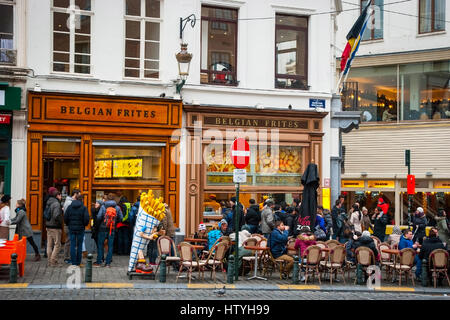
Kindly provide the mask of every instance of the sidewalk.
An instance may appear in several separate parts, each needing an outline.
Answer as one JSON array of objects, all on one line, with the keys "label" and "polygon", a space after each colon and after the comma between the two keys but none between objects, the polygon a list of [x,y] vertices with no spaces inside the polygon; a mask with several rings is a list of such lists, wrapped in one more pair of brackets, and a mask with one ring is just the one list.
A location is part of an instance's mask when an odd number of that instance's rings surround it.
[{"label": "sidewalk", "polygon": [[[364,285],[354,285],[352,277],[349,283],[346,273],[346,284],[343,283],[341,275],[337,278],[341,281],[330,286],[329,280],[322,280],[320,285],[317,278],[312,282],[308,281],[307,285],[303,284],[293,285],[292,279],[284,280],[279,280],[279,275],[276,271],[266,280],[247,280],[251,275],[239,276],[239,280],[228,285],[226,281],[226,273],[216,272],[216,281],[210,279],[210,272],[205,270],[204,279],[198,279],[198,272],[192,273],[196,278],[189,285],[186,278],[180,279],[176,282],[177,273],[171,267],[165,283],[159,282],[159,270],[155,280],[134,277],[130,281],[127,274],[128,256],[113,256],[113,261],[110,268],[92,268],[92,283],[85,283],[85,267],[80,269],[81,289],[99,288],[142,289],[190,289],[221,288],[225,285],[228,289],[245,290],[301,290],[347,292],[371,292],[375,291],[394,292],[405,292],[427,294],[450,294],[450,288],[444,280],[443,285],[435,289],[432,283],[427,287],[422,287],[421,283],[416,282],[413,288],[410,279],[406,285],[398,286],[398,282],[394,283],[382,281],[380,288],[372,289]],[[25,265],[25,274],[23,278],[18,277],[17,283],[9,284],[9,266],[0,266],[0,290],[4,288],[51,289],[63,289],[73,281],[74,273],[70,271],[70,265],[66,264],[60,267],[47,267],[47,259],[43,258],[38,263],[32,260],[34,256],[28,255]],[[82,263],[86,263],[85,258]]]}]

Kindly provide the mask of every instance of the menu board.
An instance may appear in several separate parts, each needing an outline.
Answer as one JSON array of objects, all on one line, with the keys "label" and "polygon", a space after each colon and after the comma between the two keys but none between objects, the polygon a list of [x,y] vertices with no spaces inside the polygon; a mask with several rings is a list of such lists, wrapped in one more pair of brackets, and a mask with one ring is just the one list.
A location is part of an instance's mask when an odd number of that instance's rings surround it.
[{"label": "menu board", "polygon": [[259,173],[301,173],[301,161],[300,154],[301,156],[300,148],[290,147],[281,147],[277,150],[273,151],[269,148],[264,152],[259,152],[256,167],[256,172]]},{"label": "menu board", "polygon": [[120,160],[113,160],[113,177],[116,178],[127,178],[142,177],[142,159],[122,159]]},{"label": "menu board", "polygon": [[112,168],[112,160],[98,160],[94,161],[94,178],[111,178]]}]

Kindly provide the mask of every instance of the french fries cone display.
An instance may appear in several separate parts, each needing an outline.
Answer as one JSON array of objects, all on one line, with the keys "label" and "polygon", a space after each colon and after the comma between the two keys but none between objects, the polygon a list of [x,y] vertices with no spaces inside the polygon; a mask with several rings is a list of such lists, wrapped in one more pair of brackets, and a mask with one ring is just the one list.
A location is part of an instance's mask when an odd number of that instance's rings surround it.
[{"label": "french fries cone display", "polygon": [[148,236],[150,236],[154,227],[158,226],[160,222],[165,216],[165,206],[162,197],[156,199],[151,189],[147,193],[142,193],[140,197],[140,204],[138,213],[136,219],[136,224],[134,229],[132,245],[130,255],[128,270],[130,272],[134,270],[138,257],[138,252],[146,247],[149,241],[149,240],[140,236],[141,231]]}]

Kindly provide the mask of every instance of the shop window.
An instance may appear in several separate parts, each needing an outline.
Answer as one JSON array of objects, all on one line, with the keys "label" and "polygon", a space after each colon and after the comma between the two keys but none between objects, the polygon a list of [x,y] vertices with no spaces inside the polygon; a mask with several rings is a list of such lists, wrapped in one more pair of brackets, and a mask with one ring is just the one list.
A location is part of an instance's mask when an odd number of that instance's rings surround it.
[{"label": "shop window", "polygon": [[276,14],[276,63],[275,86],[277,88],[300,89],[309,90],[308,83],[308,17],[303,17],[291,16]]},{"label": "shop window", "polygon": [[[265,145],[251,148],[251,157],[250,164],[246,167],[247,175],[247,182],[242,185],[263,186],[297,186],[301,185],[302,164],[302,148],[295,146],[278,146]],[[207,169],[206,180],[207,185],[226,185],[233,184],[233,169],[235,168],[231,161],[230,152],[230,145],[217,145],[211,144],[205,148],[205,160]]]},{"label": "shop window", "polygon": [[94,152],[95,156],[94,165],[94,179],[95,183],[102,182],[109,182],[132,181],[138,180],[152,182],[161,182],[163,173],[162,168],[162,147],[112,147],[110,148],[96,147]]},{"label": "shop window", "polygon": [[[119,203],[121,198],[124,197],[132,204],[136,202],[141,193],[148,192],[148,189],[143,189],[145,188],[140,189],[120,188],[112,188],[106,189],[102,188],[93,189],[92,196],[92,203],[99,200],[105,201],[106,197],[109,193],[112,193],[114,197],[116,202]],[[162,197],[164,198],[164,190],[156,188],[151,188],[155,197],[157,198]]]},{"label": "shop window", "polygon": [[135,78],[159,78],[160,46],[160,30],[162,21],[160,17],[160,0],[126,0],[125,5],[125,65],[124,76]]},{"label": "shop window", "polygon": [[15,64],[16,58],[16,52],[14,49],[14,1],[3,1],[0,5],[0,63],[5,64]]},{"label": "shop window", "polygon": [[91,74],[91,22],[93,13],[91,9],[91,0],[53,0],[53,49],[52,70],[56,72],[62,72],[84,74]]},{"label": "shop window", "polygon": [[445,0],[419,0],[419,33],[427,33],[445,30],[445,14],[446,10],[445,5]]},{"label": "shop window", "polygon": [[202,6],[201,39],[202,52],[201,57],[201,83],[228,85],[237,85],[236,73],[237,57],[237,23],[238,11],[234,9],[212,7],[206,6]]},{"label": "shop window", "polygon": [[[368,21],[366,28],[362,37],[362,40],[372,40],[383,39],[383,26],[384,0],[376,0],[372,2],[372,7],[374,11],[372,12],[371,16]],[[369,0],[361,0],[361,12],[367,4]]]}]

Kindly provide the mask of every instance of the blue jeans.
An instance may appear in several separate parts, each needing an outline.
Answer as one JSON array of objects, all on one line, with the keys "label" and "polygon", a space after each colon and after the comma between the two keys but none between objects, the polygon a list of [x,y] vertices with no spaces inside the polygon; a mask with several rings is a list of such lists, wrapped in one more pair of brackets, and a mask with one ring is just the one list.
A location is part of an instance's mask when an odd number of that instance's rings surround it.
[{"label": "blue jeans", "polygon": [[110,265],[110,264],[112,260],[113,248],[115,232],[113,231],[110,236],[109,231],[100,231],[98,235],[98,251],[96,264],[101,264],[104,256],[104,243],[105,239],[108,239],[108,250],[105,263],[106,265]]},{"label": "blue jeans", "polygon": [[422,275],[422,262],[419,257],[417,253],[414,260],[414,264],[416,265],[416,270],[415,274],[417,278],[421,279]]},{"label": "blue jeans", "polygon": [[82,254],[82,247],[85,231],[75,232],[70,231],[69,233],[70,239],[70,253],[72,265],[79,265],[81,264]]},{"label": "blue jeans", "polygon": [[127,227],[122,227],[118,229],[118,254],[121,255],[125,255],[128,253],[129,253],[130,246],[129,241],[129,228]]}]

